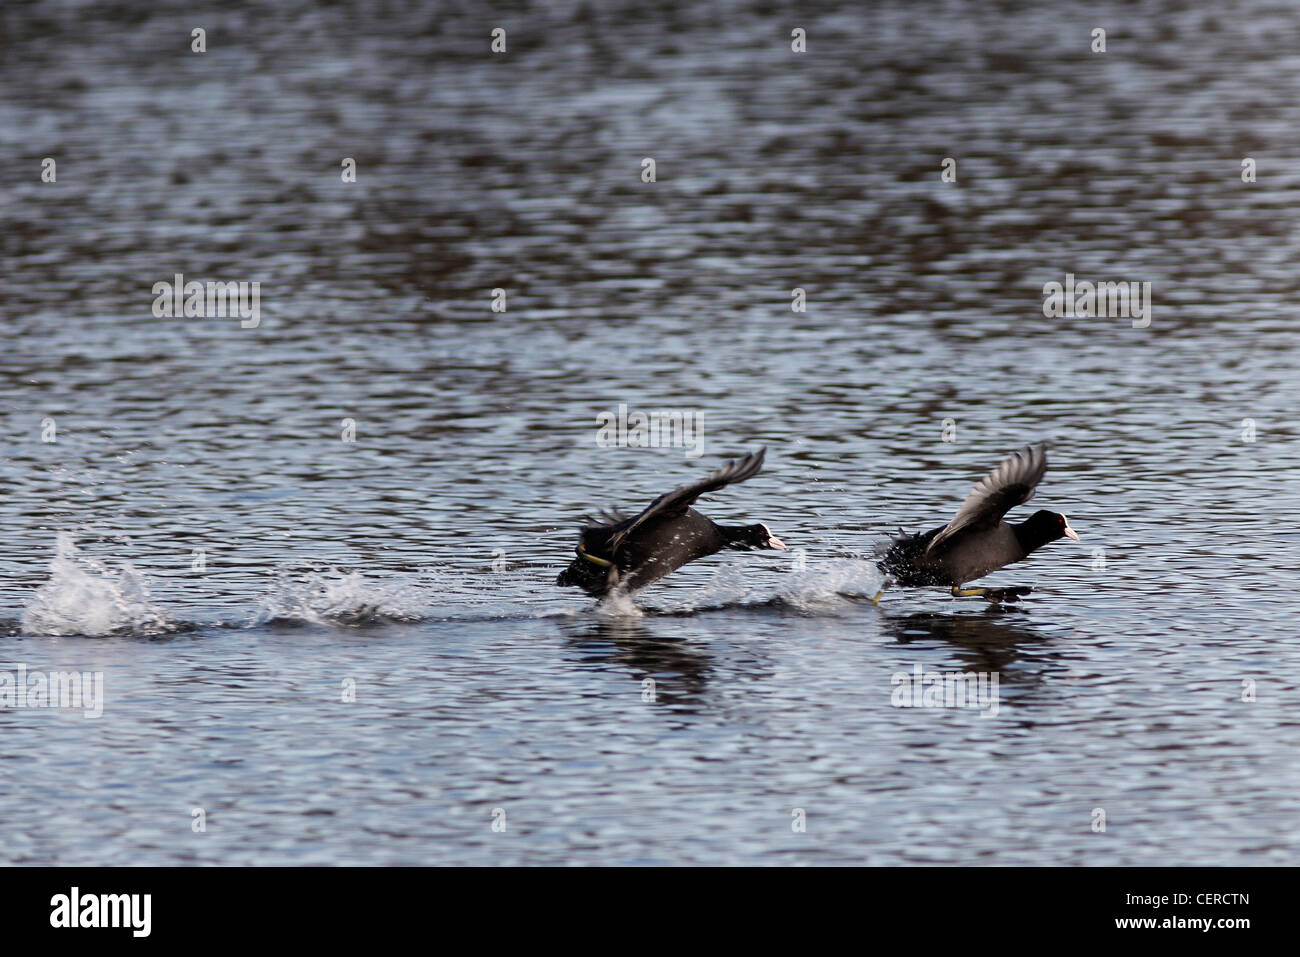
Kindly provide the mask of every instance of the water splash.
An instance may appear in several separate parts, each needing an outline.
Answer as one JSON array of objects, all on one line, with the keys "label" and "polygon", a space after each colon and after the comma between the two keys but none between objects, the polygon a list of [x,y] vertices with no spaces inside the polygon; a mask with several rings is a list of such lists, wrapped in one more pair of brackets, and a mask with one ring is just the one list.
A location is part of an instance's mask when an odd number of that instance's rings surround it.
[{"label": "water splash", "polygon": [[772,599],[771,591],[762,589],[754,585],[747,575],[743,562],[729,562],[716,569],[709,581],[698,590],[690,592],[683,596],[672,596],[662,610],[676,614],[689,614],[694,612],[766,603]]},{"label": "water splash", "polygon": [[701,611],[762,605],[785,606],[807,614],[834,614],[857,606],[851,599],[874,596],[884,579],[876,565],[863,558],[833,558],[824,562],[810,563],[803,570],[791,572],[786,582],[776,587],[767,581],[755,583],[751,570],[742,562],[731,562],[717,569],[709,582],[696,591],[682,598],[674,598],[654,609],[660,613],[685,614]]},{"label": "water splash", "polygon": [[593,610],[599,616],[609,618],[636,618],[644,616],[644,612],[637,604],[633,596],[625,592],[615,591],[601,598]]},{"label": "water splash", "polygon": [[332,568],[326,571],[293,572],[281,571],[271,591],[263,598],[251,624],[257,625],[275,621],[287,621],[320,624],[360,624],[379,621],[418,621],[425,617],[420,591],[414,584],[399,581],[380,583],[367,582],[359,572],[344,573]]},{"label": "water splash", "polygon": [[80,555],[71,532],[59,532],[56,541],[56,554],[50,564],[51,578],[38,589],[22,614],[21,627],[26,634],[55,636],[76,635],[99,637],[124,634],[143,635],[165,634],[176,630],[178,626],[165,612],[150,600],[148,578],[124,561],[115,573],[105,563]]},{"label": "water splash", "polygon": [[812,612],[829,610],[845,604],[844,598],[874,597],[885,579],[875,564],[865,559],[855,558],[836,558],[793,574],[793,580],[776,596],[780,601],[800,610]]}]

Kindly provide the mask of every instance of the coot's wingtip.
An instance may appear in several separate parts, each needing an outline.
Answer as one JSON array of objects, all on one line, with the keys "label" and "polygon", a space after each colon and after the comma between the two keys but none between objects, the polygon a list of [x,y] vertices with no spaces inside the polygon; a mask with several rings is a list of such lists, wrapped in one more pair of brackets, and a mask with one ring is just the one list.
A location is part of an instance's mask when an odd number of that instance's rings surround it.
[{"label": "coot's wingtip", "polygon": [[1048,439],[1039,439],[1039,440],[1031,442],[1018,450],[1014,455],[1018,457],[1025,457],[1031,461],[1035,459],[1041,458],[1045,461],[1048,453],[1053,447],[1053,441]]}]

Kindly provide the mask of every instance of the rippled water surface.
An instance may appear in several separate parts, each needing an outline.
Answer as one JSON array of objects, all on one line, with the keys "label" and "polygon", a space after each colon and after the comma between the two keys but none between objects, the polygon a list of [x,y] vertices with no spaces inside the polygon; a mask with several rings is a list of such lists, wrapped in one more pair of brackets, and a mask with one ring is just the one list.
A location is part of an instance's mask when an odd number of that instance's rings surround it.
[{"label": "rippled water surface", "polygon": [[[1300,23],[1290,5],[1251,2],[1229,15],[1177,2],[1089,10],[1058,4],[824,6],[797,14],[769,4],[330,5],[230,4],[199,19],[186,7],[43,2],[1,10],[0,375],[3,669],[103,672],[103,715],[0,706],[0,843],[6,863],[628,863],[1290,864],[1300,848],[1298,332]],[[1028,602],[1000,609],[935,590],[891,590],[873,607],[880,576],[862,556],[893,529],[941,525],[978,477],[1014,448],[1044,438],[1055,444],[1035,505],[1065,512],[1084,541],[1056,543],[988,581],[1036,586]],[[793,552],[715,555],[611,609],[555,587],[584,511],[629,508],[763,444],[765,471],[699,506],[719,522],[765,521]],[[154,318],[152,284],[173,277],[261,283],[261,322]],[[1043,285],[1066,277],[1152,283],[1152,320],[1043,317]],[[700,412],[704,451],[598,447],[595,416],[619,407]],[[893,675],[917,669],[998,676],[998,710],[894,707]],[[507,54],[488,52],[493,27],[507,29]],[[207,29],[207,53],[189,52],[193,27]],[[808,53],[790,51],[792,28],[808,30]],[[1107,28],[1107,53],[1089,52],[1095,26]],[[957,183],[940,181],[943,158],[957,160]]]}]

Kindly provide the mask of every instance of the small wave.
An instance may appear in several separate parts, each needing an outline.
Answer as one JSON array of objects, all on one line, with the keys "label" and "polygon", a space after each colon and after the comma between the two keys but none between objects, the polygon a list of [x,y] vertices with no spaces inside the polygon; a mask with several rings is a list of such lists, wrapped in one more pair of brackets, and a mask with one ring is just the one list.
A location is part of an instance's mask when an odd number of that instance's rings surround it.
[{"label": "small wave", "polygon": [[845,599],[872,597],[878,592],[884,579],[876,564],[862,558],[838,558],[795,573],[792,582],[776,596],[782,602],[798,609],[808,611],[829,610],[828,606],[842,606]]},{"label": "small wave", "polygon": [[653,614],[687,615],[703,611],[764,606],[789,608],[805,614],[833,614],[856,606],[856,599],[874,597],[884,578],[873,562],[859,558],[835,558],[824,563],[810,564],[802,570],[791,572],[789,581],[778,588],[753,582],[743,562],[728,564],[717,570],[711,580],[698,591],[688,596],[645,609]]},{"label": "small wave", "polygon": [[71,533],[61,532],[57,535],[55,556],[50,564],[51,578],[38,589],[22,614],[21,627],[26,634],[54,636],[79,635],[97,637],[130,634],[147,636],[173,633],[180,626],[150,600],[148,578],[124,561],[115,573],[103,563],[80,554]]},{"label": "small wave", "polygon": [[270,592],[263,598],[251,624],[257,625],[275,622],[293,622],[317,624],[361,624],[384,621],[418,621],[424,618],[424,610],[417,586],[402,582],[377,583],[366,581],[359,572],[346,573],[331,569],[327,571],[281,572]]},{"label": "small wave", "polygon": [[594,608],[594,612],[601,617],[612,618],[635,618],[642,617],[645,613],[636,603],[632,595],[625,592],[616,591],[609,594],[600,599]]}]

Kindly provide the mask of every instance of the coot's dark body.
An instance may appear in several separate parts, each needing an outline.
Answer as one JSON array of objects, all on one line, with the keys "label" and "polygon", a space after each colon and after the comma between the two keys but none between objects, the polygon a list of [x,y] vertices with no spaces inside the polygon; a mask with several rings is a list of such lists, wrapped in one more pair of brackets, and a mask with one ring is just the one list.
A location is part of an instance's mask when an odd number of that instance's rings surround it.
[{"label": "coot's dark body", "polygon": [[[878,564],[897,584],[905,586],[959,586],[1026,558],[1033,551],[1064,534],[1054,534],[1050,539],[1035,535],[1035,528],[1028,522],[1013,525],[1004,522],[978,536],[960,539],[945,548],[928,551],[930,544],[947,526],[942,526],[923,533],[896,538]],[[1037,512],[1031,521],[1042,522],[1037,516],[1048,516],[1043,532],[1051,532],[1056,519],[1055,512]]]},{"label": "coot's dark body", "polygon": [[765,449],[724,466],[697,483],[661,496],[636,517],[627,518],[617,513],[603,513],[604,523],[590,525],[582,530],[576,558],[557,578],[557,584],[577,587],[594,596],[602,596],[617,588],[628,592],[650,584],[685,564],[725,549],[784,549],[784,544],[772,536],[766,525],[722,526],[690,507],[700,495],[752,477],[762,466]]},{"label": "coot's dark body", "polygon": [[1063,514],[1040,510],[1018,525],[1001,521],[1008,510],[1031,499],[1047,467],[1046,446],[1041,444],[1013,454],[977,484],[949,524],[919,534],[899,536],[879,552],[879,566],[893,582],[906,586],[948,585],[956,588],[1006,566],[1022,560],[1035,550],[1064,536],[1079,540]]}]

